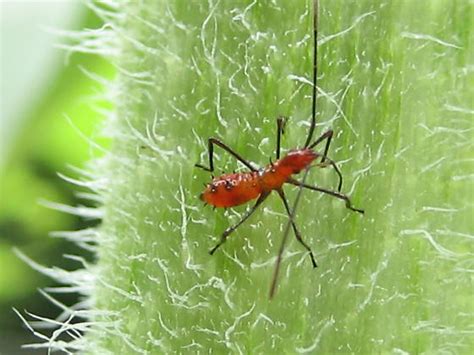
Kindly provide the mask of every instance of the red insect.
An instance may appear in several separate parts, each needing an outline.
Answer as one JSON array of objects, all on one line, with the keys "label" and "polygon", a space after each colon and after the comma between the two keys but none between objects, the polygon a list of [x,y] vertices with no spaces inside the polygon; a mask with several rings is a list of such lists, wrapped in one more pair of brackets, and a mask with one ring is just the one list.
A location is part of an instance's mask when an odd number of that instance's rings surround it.
[{"label": "red insect", "polygon": [[[238,223],[229,227],[222,233],[219,243],[209,251],[211,255],[225,242],[228,236],[250,217],[269,195],[273,190],[278,193],[284,205],[296,238],[309,253],[313,267],[318,267],[311,249],[303,240],[293,219],[294,208],[291,212],[291,210],[282,187],[286,183],[327,194],[345,201],[346,207],[353,211],[363,214],[365,211],[353,207],[349,198],[340,192],[342,187],[342,175],[336,164],[327,155],[333,134],[333,130],[328,130],[312,143],[312,139],[316,124],[316,92],[317,70],[317,1],[314,1],[314,23],[313,81],[312,100],[312,119],[307,138],[303,148],[291,150],[287,155],[280,159],[280,140],[287,120],[281,117],[277,119],[276,161],[259,170],[223,142],[215,138],[209,138],[208,142],[209,156],[209,168],[197,163],[195,166],[210,172],[214,171],[213,157],[214,145],[219,146],[247,167],[251,171],[238,173],[225,174],[215,178],[206,187],[200,197],[204,202],[213,206],[226,208],[240,205],[257,198],[256,203],[243,217]],[[314,166],[324,167],[330,165],[334,168],[339,177],[339,182],[337,191],[309,185],[294,179],[293,175],[311,167],[313,162],[320,158],[320,162]],[[274,293],[278,271],[284,244],[283,242],[278,257],[270,295],[271,298]],[[324,150],[322,154],[315,151],[314,148],[326,140]],[[286,231],[284,239],[286,241]]]}]

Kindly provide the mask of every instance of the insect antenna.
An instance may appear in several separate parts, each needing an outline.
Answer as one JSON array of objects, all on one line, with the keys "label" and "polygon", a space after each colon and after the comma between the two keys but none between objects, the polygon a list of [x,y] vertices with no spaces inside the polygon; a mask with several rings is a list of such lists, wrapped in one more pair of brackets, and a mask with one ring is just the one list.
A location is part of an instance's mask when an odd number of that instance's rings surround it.
[{"label": "insect antenna", "polygon": [[314,0],[313,3],[313,47],[314,45],[313,52],[313,79],[312,102],[312,117],[311,124],[306,141],[304,147],[307,148],[312,140],[316,124],[316,103],[317,85],[316,87],[317,81],[317,35],[318,13],[318,0]]},{"label": "insect antenna", "polygon": [[280,246],[275,264],[275,268],[274,271],[271,285],[270,289],[269,298],[272,299],[276,291],[277,282],[280,268],[282,259],[283,252],[288,239],[291,224],[293,223],[296,210],[300,201],[303,189],[303,185],[305,184],[306,178],[312,166],[306,167],[306,169],[302,180],[299,185],[299,189],[294,202],[292,210],[289,214],[289,218],[284,230],[282,241]]}]

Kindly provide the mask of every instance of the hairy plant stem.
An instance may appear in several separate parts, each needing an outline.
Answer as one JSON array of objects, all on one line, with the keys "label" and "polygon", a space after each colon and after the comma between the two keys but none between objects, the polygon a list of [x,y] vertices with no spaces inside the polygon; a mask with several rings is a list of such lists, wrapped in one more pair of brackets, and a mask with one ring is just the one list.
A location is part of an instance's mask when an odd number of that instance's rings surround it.
[{"label": "hairy plant stem", "polygon": [[[206,138],[218,136],[250,160],[264,164],[274,150],[277,116],[290,116],[282,146],[289,148],[303,145],[311,111],[312,9],[310,1],[268,3],[172,2],[149,5],[132,2],[123,8],[124,19],[116,25],[123,45],[118,64],[123,70],[118,83],[116,138],[107,174],[110,184],[105,204],[106,215],[101,232],[99,272],[95,295],[97,308],[116,312],[117,333],[87,335],[96,344],[113,352],[131,350],[156,351],[281,352],[346,352],[367,353],[392,351],[429,352],[453,346],[459,350],[467,350],[469,325],[465,312],[472,309],[469,291],[472,247],[471,237],[462,237],[471,230],[472,196],[468,197],[468,165],[472,155],[472,107],[467,106],[473,93],[468,53],[472,48],[471,30],[466,26],[473,7],[464,2],[421,2],[321,1],[320,12],[318,131],[331,127],[336,133],[330,156],[341,163],[345,179],[344,191],[350,193],[355,205],[366,208],[365,218],[350,212],[340,201],[306,191],[296,219],[308,244],[315,250],[320,267],[313,270],[301,245],[293,241],[285,255],[278,294],[270,303],[268,293],[272,270],[285,219],[283,207],[276,197],[244,224],[214,256],[207,254],[222,231],[244,213],[245,207],[222,212],[203,207],[197,197],[210,175],[193,167],[195,162],[206,162]],[[310,183],[334,188],[337,178],[329,169],[313,171]],[[226,172],[241,167],[226,154],[218,151],[217,166]]]},{"label": "hairy plant stem", "polygon": [[[247,207],[221,211],[203,207],[198,196],[210,175],[194,167],[195,162],[207,163],[207,137],[219,137],[251,161],[264,165],[275,150],[276,118],[281,115],[290,117],[282,143],[285,149],[304,145],[311,109],[312,37],[312,5],[310,0],[263,2],[211,1],[130,2],[120,5],[119,15],[110,21],[120,43],[115,115],[108,122],[114,142],[111,153],[104,158],[103,176],[108,180],[104,200],[104,221],[100,229],[99,254],[93,298],[97,310],[111,312],[94,318],[98,325],[85,335],[90,353],[218,352],[269,353],[319,352],[388,353],[431,353],[448,349],[463,352],[473,346],[470,316],[473,312],[472,289],[472,99],[472,6],[466,1],[320,1],[317,134],[331,127],[335,134],[329,156],[339,162],[345,179],[343,191],[351,196],[354,205],[367,211],[364,217],[345,208],[343,201],[305,190],[296,218],[303,237],[315,252],[319,267],[313,270],[303,248],[293,239],[284,255],[278,292],[272,301],[267,299],[273,267],[286,219],[284,207],[275,194],[211,257],[208,252],[225,228],[239,219]],[[334,189],[338,179],[331,169],[313,169],[307,182]],[[217,151],[216,166],[224,171],[243,168],[222,151]],[[292,201],[297,187],[287,187],[287,194]]]}]

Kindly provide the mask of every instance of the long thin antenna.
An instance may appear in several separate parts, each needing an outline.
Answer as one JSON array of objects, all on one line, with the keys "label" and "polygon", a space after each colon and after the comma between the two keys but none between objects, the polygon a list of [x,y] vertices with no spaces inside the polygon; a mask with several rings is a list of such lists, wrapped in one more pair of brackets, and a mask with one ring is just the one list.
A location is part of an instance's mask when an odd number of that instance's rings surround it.
[{"label": "long thin antenna", "polygon": [[289,215],[289,218],[284,230],[283,238],[278,253],[270,289],[269,298],[272,299],[276,291],[277,282],[281,263],[282,259],[282,255],[286,245],[288,238],[291,224],[294,220],[295,213],[301,197],[303,189],[302,187],[305,182],[311,166],[305,169],[306,170],[302,180],[296,197],[294,202],[293,207]]},{"label": "long thin antenna", "polygon": [[317,42],[318,8],[318,0],[313,0],[313,43],[314,47],[313,58],[313,80],[312,103],[312,119],[311,124],[306,142],[304,146],[306,148],[308,147],[313,137],[314,132],[316,124],[316,105],[317,83]]}]

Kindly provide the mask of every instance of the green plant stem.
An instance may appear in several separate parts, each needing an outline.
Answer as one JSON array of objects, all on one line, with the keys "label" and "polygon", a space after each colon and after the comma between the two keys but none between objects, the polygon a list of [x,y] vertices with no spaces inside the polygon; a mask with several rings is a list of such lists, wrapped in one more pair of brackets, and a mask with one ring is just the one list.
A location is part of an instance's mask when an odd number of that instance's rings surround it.
[{"label": "green plant stem", "polygon": [[[343,202],[305,190],[296,218],[304,239],[314,249],[320,267],[312,269],[306,253],[293,238],[284,256],[278,292],[271,302],[268,297],[273,265],[287,217],[278,196],[270,197],[263,208],[232,235],[226,244],[211,257],[208,252],[225,228],[239,219],[246,206],[224,211],[205,208],[197,197],[210,175],[193,167],[196,162],[207,163],[207,137],[220,137],[242,155],[263,166],[274,152],[277,116],[290,116],[282,146],[289,149],[303,145],[311,111],[312,35],[311,1],[266,2],[214,1],[132,2],[120,5],[120,16],[113,25],[122,48],[117,64],[121,74],[117,80],[116,115],[108,121],[115,145],[104,159],[103,174],[109,186],[104,197],[105,218],[100,230],[99,255],[93,299],[98,310],[113,311],[113,315],[96,317],[97,328],[86,335],[92,353],[216,352],[271,353],[430,353],[448,350],[467,352],[472,345],[472,183],[472,94],[472,5],[465,1],[321,1],[319,27],[318,134],[331,127],[336,132],[329,156],[339,162],[345,178],[343,190],[351,196],[354,205],[367,211],[364,217],[345,209]],[[334,189],[338,179],[330,168],[313,170],[308,183]],[[224,171],[243,168],[220,150],[215,164]],[[296,187],[285,189],[293,201]],[[105,332],[101,324],[112,327]]]}]

